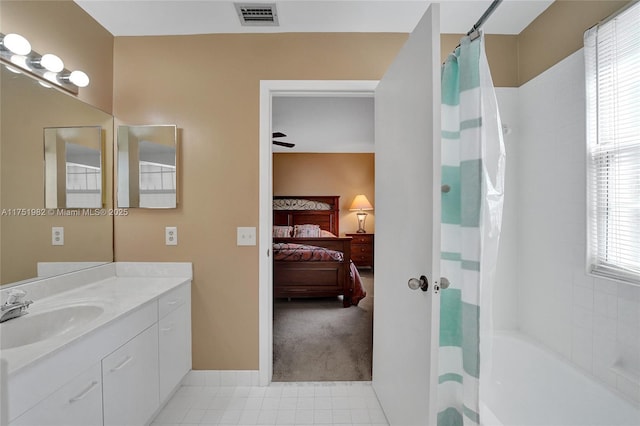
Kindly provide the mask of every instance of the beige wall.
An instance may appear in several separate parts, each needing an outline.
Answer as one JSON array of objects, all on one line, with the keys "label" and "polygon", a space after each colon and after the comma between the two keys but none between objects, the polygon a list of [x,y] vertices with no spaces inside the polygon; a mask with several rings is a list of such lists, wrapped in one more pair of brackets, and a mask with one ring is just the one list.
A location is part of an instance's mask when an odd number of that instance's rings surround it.
[{"label": "beige wall", "polygon": [[[273,195],[290,195],[294,196],[307,195],[340,195],[340,230],[341,234],[357,232],[358,227],[355,211],[350,213],[349,208],[356,195],[364,193],[375,208],[374,189],[374,154],[370,153],[350,154],[315,154],[293,153],[275,153],[273,157],[272,169],[273,173]],[[366,220],[365,229],[371,233],[375,233],[375,211],[369,213]]]},{"label": "beige wall", "polygon": [[[117,261],[192,261],[194,265],[193,300],[193,364],[195,369],[258,369],[258,247],[236,247],[236,226],[258,226],[258,149],[259,81],[273,79],[380,79],[406,39],[407,34],[374,34],[296,33],[289,34],[172,36],[168,37],[117,37],[114,51],[114,115],[125,124],[176,124],[181,130],[181,171],[179,177],[179,205],[176,210],[160,211],[132,210],[128,217],[115,219],[115,255]],[[164,226],[178,226],[179,245],[175,247],[164,245]],[[341,223],[350,224],[349,216]]]},{"label": "beige wall", "polygon": [[[404,34],[302,34],[220,35],[116,38],[114,65],[114,113],[126,124],[176,124],[181,130],[181,173],[179,177],[180,204],[176,210],[158,211],[134,210],[128,217],[115,219],[116,260],[192,261],[194,266],[193,295],[193,369],[258,369],[258,247],[236,247],[236,226],[258,226],[259,152],[259,80],[281,79],[380,79],[406,38]],[[178,226],[179,246],[164,246],[164,226]]]},{"label": "beige wall", "polygon": [[0,0],[0,32],[7,34],[13,32],[23,35],[29,40],[34,50],[41,54],[54,53],[62,58],[68,70],[81,69],[89,75],[91,82],[89,86],[81,89],[78,98],[107,112],[112,112],[113,75],[113,36],[71,0],[60,1],[50,0],[46,1],[28,0]]},{"label": "beige wall", "polygon": [[[489,63],[494,84],[497,87],[518,87],[518,36],[514,35],[487,35],[485,44],[487,59]],[[463,34],[441,34],[441,59],[444,63],[446,57],[457,47]]]},{"label": "beige wall", "polygon": [[630,1],[616,1],[612,0],[598,1],[570,0],[557,0],[524,30],[518,35],[518,86],[522,85],[576,51],[583,47],[583,34],[589,28],[626,5]]}]

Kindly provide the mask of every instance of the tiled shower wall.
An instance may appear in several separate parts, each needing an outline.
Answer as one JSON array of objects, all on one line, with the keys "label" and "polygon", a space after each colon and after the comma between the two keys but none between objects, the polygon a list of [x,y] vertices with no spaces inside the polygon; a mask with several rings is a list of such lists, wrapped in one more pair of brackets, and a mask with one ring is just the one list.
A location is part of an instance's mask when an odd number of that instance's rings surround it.
[{"label": "tiled shower wall", "polygon": [[[634,401],[640,403],[640,287],[593,277],[585,273],[586,232],[585,123],[584,56],[580,50],[518,89],[518,115],[517,154],[508,165],[516,169],[517,215],[517,294],[496,299],[496,305],[517,301],[517,328],[570,360],[577,366]],[[623,366],[616,371],[614,365]]]}]

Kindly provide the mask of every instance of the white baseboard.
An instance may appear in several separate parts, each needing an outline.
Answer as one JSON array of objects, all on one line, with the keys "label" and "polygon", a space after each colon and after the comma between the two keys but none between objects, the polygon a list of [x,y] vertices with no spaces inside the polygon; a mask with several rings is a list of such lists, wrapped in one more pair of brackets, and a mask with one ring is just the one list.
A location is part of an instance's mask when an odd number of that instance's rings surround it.
[{"label": "white baseboard", "polygon": [[260,378],[258,370],[190,370],[183,380],[181,385],[188,386],[208,386],[223,387],[246,386],[260,386]]}]

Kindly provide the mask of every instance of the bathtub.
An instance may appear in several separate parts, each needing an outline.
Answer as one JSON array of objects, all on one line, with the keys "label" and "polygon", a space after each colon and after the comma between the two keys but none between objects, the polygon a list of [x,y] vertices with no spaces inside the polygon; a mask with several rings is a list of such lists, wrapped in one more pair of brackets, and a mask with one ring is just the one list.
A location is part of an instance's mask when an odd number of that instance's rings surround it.
[{"label": "bathtub", "polygon": [[582,374],[580,370],[553,353],[537,345],[519,333],[495,333],[493,344],[493,361],[489,377],[481,386],[481,408],[480,413],[481,423],[485,426],[597,426],[640,426],[640,409],[594,380]]}]

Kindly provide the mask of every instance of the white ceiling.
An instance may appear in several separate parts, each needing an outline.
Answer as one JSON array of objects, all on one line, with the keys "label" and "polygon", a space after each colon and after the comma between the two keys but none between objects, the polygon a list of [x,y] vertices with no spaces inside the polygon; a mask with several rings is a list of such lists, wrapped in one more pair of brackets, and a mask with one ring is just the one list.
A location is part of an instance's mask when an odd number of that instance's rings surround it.
[{"label": "white ceiling", "polygon": [[363,96],[337,97],[330,96],[296,97],[274,97],[272,103],[272,128],[274,132],[283,132],[288,136],[275,139],[296,144],[295,148],[286,148],[273,144],[273,152],[338,153],[351,153],[374,152],[374,100],[372,96],[368,97]]},{"label": "white ceiling", "polygon": [[[339,1],[317,0],[275,0],[280,25],[276,27],[263,27],[241,26],[232,1],[220,0],[74,0],[88,13],[115,36],[173,35],[223,33],[322,32],[411,32],[431,2],[421,0],[395,1],[343,0]],[[551,4],[553,0],[504,0],[484,26],[486,34],[518,34]],[[442,0],[441,5],[441,33],[466,33],[476,22],[490,4],[491,0]],[[243,3],[261,3],[255,0]]]}]

